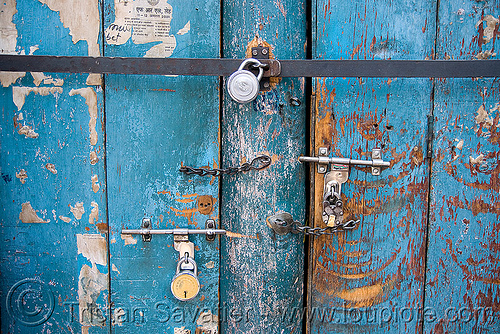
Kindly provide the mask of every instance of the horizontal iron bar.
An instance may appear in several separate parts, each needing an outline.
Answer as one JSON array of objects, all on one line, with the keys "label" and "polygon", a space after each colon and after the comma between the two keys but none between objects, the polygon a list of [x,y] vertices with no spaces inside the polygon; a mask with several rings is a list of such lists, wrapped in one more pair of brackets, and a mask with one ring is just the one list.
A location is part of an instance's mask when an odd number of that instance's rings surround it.
[{"label": "horizontal iron bar", "polygon": [[[238,59],[168,58],[135,58],[105,57],[51,56],[15,55],[0,55],[0,71],[29,72],[99,73],[112,74],[172,75],[221,76],[228,76],[237,70],[242,61]],[[279,60],[281,64],[281,77],[430,77],[443,78],[476,77],[500,77],[500,60],[354,60]]]},{"label": "horizontal iron bar", "polygon": [[377,167],[390,167],[390,162],[379,160],[359,160],[346,158],[332,157],[331,158],[327,157],[312,157],[303,156],[299,157],[299,162],[304,162],[327,163],[347,165],[359,165]]},{"label": "horizontal iron bar", "polygon": [[181,235],[196,234],[215,235],[220,234],[225,235],[227,230],[213,229],[165,229],[161,230],[145,229],[123,229],[120,234],[129,234],[152,235],[158,235],[179,234]]}]

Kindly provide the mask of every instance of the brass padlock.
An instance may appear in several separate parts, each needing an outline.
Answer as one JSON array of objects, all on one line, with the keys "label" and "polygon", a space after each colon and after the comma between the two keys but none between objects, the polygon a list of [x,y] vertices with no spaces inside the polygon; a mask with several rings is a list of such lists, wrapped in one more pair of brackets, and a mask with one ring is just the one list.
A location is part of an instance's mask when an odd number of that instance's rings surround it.
[{"label": "brass padlock", "polygon": [[[263,64],[258,60],[253,58],[249,58],[244,60],[236,72],[231,75],[228,80],[227,85],[228,92],[232,99],[240,103],[247,103],[253,101],[257,97],[260,88],[259,83],[264,73]],[[257,66],[259,70],[258,77],[248,70],[243,69],[250,64],[253,64]]]},{"label": "brass padlock", "polygon": [[200,284],[197,275],[197,267],[196,263],[193,258],[190,257],[186,251],[183,258],[178,261],[175,277],[174,275],[171,285],[171,290],[175,298],[181,301],[185,301],[190,300],[196,297],[200,290]]}]

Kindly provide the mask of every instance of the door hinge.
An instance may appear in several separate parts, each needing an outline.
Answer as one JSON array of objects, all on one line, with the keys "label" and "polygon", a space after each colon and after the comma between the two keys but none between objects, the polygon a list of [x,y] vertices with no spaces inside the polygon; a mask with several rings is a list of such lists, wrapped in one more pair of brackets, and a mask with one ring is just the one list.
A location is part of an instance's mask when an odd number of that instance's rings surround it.
[{"label": "door hinge", "polygon": [[434,116],[432,115],[427,115],[427,125],[426,146],[426,157],[427,159],[431,159],[433,154],[433,149],[434,129]]}]

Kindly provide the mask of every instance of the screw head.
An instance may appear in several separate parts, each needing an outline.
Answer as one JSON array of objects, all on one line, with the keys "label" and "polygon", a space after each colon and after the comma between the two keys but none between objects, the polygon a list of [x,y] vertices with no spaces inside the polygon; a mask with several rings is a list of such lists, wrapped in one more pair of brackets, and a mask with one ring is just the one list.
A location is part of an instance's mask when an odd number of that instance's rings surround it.
[{"label": "screw head", "polygon": [[263,48],[261,52],[262,52],[263,55],[267,55],[268,54],[268,50],[264,48]]},{"label": "screw head", "polygon": [[258,53],[258,51],[254,49],[252,52],[252,55],[256,56]]},{"label": "screw head", "polygon": [[325,147],[321,147],[320,149],[319,147],[319,155],[326,155],[327,153],[327,149]]},{"label": "screw head", "polygon": [[264,82],[263,85],[264,87],[268,88],[270,86],[268,82]]},{"label": "screw head", "polygon": [[374,169],[373,167],[373,174],[375,175],[379,175],[380,173],[380,169],[375,167]]},{"label": "screw head", "polygon": [[323,166],[319,166],[318,169],[319,172],[321,173],[325,172],[325,167]]}]

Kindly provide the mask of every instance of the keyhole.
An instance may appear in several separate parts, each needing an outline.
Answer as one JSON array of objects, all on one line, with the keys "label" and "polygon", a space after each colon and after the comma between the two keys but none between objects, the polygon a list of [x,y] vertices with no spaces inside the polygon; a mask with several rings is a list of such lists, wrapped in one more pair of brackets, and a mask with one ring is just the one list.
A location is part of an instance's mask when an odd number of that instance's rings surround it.
[{"label": "keyhole", "polygon": [[187,298],[187,291],[184,291],[185,298]]}]

